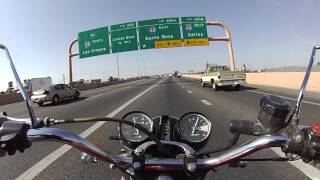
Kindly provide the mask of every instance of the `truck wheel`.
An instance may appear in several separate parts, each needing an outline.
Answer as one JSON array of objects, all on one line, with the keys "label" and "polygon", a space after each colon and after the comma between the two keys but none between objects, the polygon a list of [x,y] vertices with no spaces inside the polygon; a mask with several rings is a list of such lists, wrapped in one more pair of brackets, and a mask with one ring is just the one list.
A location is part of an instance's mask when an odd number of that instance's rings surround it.
[{"label": "truck wheel", "polygon": [[57,104],[59,101],[59,96],[57,95],[55,95],[52,100],[52,104]]},{"label": "truck wheel", "polygon": [[234,85],[234,90],[237,91],[239,91],[241,87],[239,84],[235,86]]},{"label": "truck wheel", "polygon": [[76,92],[74,96],[74,99],[79,99],[80,93],[78,92]]},{"label": "truck wheel", "polygon": [[219,90],[219,86],[217,85],[213,82],[212,84],[212,88],[214,91],[218,91]]},{"label": "truck wheel", "polygon": [[201,86],[204,87],[207,85],[201,80]]},{"label": "truck wheel", "polygon": [[37,103],[39,106],[43,106],[43,102],[39,102]]}]

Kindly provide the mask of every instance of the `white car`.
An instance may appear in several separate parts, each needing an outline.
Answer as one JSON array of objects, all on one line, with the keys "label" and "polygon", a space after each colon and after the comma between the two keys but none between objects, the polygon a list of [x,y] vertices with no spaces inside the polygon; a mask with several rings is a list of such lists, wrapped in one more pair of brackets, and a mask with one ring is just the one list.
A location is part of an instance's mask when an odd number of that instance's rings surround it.
[{"label": "white car", "polygon": [[56,104],[66,99],[78,99],[80,95],[80,94],[79,90],[76,89],[64,84],[57,84],[49,86],[49,88],[38,90],[34,92],[31,98],[32,102],[36,103],[41,106],[42,106],[44,102],[52,102],[52,104]]}]

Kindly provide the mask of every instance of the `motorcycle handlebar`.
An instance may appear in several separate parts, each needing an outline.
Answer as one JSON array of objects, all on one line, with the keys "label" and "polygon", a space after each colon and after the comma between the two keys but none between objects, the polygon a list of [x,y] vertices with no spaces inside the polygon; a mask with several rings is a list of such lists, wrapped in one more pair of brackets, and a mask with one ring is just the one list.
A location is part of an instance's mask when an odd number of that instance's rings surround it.
[{"label": "motorcycle handlebar", "polygon": [[[94,156],[98,158],[107,162],[112,163],[119,167],[124,168],[130,167],[134,163],[132,157],[122,157],[118,155],[114,155],[108,152],[103,151],[88,141],[70,132],[61,129],[53,128],[42,128],[38,129],[29,129],[27,133],[28,139],[33,142],[40,141],[59,141],[65,144],[68,144],[81,151]],[[214,168],[231,162],[246,156],[260,150],[272,147],[280,147],[285,144],[288,140],[288,136],[285,134],[276,134],[274,135],[267,135],[261,136],[254,140],[248,142],[215,157],[203,159],[196,159],[196,168],[203,170],[209,170]],[[176,170],[186,170],[186,165],[184,159],[169,159],[149,158],[145,158],[144,169],[149,170],[161,171]]]},{"label": "motorcycle handlebar", "polygon": [[[318,128],[311,128],[308,126],[303,127],[298,127],[285,133],[260,135],[257,139],[249,141],[233,149],[227,151],[215,157],[202,159],[197,159],[197,154],[191,154],[191,165],[188,167],[194,167],[205,170],[209,170],[214,168],[240,159],[257,151],[273,147],[282,147],[284,152],[301,155],[301,156],[305,162],[313,160],[320,160],[320,149],[318,145],[320,141],[320,135],[315,133]],[[100,149],[88,141],[70,132],[55,128],[48,128],[28,129],[27,127],[27,137],[30,142],[41,141],[59,141],[65,144],[68,144],[81,151],[94,156],[104,161],[115,164],[118,168],[124,168],[131,167],[134,163],[134,158],[115,155]],[[156,170],[177,170],[182,169],[186,170],[189,162],[186,154],[187,159],[165,159],[145,158],[144,167],[145,169]],[[66,120],[55,120],[47,118],[42,119],[37,119],[39,125],[48,127],[51,124],[68,123],[72,122],[93,121],[101,120],[118,122],[119,120],[115,119],[95,118],[90,118]],[[235,132],[253,135],[259,130],[252,122],[244,122],[241,124],[234,124]],[[4,120],[0,129],[3,127],[5,121],[15,123],[13,124],[20,123],[30,127],[30,123],[28,119],[16,119],[8,117],[2,117]],[[15,128],[18,133],[19,128]],[[297,142],[300,138],[302,142]],[[316,127],[320,127],[319,123]],[[9,133],[12,134],[13,130]],[[307,144],[301,143],[306,142]],[[9,137],[14,137],[13,135]]]}]

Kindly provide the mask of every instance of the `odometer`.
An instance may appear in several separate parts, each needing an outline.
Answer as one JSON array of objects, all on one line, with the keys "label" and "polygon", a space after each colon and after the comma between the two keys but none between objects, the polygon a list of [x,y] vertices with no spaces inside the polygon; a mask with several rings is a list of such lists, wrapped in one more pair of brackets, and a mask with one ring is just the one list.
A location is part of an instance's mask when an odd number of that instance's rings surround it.
[{"label": "odometer", "polygon": [[[120,130],[121,134],[127,141],[134,142],[140,142],[144,140],[148,137],[146,134],[135,128],[126,124],[121,124],[120,126]],[[142,126],[151,132],[153,127],[153,124],[151,118],[147,115],[143,113],[139,112],[133,112],[124,116],[123,119],[136,123]]]},{"label": "odometer", "polygon": [[182,118],[181,117],[178,123],[178,130],[182,138],[189,142],[194,143],[202,142],[207,139],[210,134],[211,130],[211,122],[204,116],[200,114],[196,113],[185,114]]}]

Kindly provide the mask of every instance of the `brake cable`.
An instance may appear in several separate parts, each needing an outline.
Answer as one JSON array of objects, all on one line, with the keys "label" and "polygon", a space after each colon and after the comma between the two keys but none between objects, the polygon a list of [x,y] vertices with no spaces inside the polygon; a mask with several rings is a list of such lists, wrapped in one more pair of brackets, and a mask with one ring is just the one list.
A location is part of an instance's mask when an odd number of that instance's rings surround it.
[{"label": "brake cable", "polygon": [[247,158],[236,160],[239,161],[291,161],[290,159],[283,157],[275,157],[273,158]]},{"label": "brake cable", "polygon": [[301,159],[301,157],[299,156],[294,157],[293,159],[290,159],[285,157],[281,157],[265,158],[243,158],[236,161],[295,161]]},{"label": "brake cable", "polygon": [[123,123],[131,126],[140,130],[148,136],[151,140],[155,142],[157,146],[159,151],[166,153],[169,153],[168,150],[160,140],[155,135],[145,128],[139,124],[127,120],[119,119],[104,117],[91,117],[89,118],[76,118],[72,119],[56,120],[54,120],[50,121],[54,124],[65,124],[70,123],[89,122],[94,122],[99,121],[114,122]]}]

